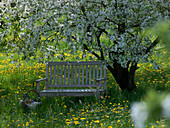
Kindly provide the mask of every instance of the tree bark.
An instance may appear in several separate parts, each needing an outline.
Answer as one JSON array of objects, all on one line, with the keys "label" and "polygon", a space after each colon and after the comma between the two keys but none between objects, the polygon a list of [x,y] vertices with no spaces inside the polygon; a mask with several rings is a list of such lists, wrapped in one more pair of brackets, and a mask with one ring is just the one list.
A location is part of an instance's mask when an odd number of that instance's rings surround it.
[{"label": "tree bark", "polygon": [[122,90],[126,90],[130,91],[136,88],[137,87],[135,83],[135,72],[137,68],[137,63],[136,63],[129,68],[130,67],[124,68],[121,66],[122,65],[116,62],[114,62],[113,67],[113,69],[111,66],[107,66],[107,67],[112,74],[118,84],[121,89]]}]

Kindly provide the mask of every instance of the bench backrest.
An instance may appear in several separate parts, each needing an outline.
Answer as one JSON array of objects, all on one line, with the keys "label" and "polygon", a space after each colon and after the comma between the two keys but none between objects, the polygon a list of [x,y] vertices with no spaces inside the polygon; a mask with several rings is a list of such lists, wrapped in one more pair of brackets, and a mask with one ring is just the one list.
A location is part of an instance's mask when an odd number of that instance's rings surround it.
[{"label": "bench backrest", "polygon": [[[104,64],[104,62],[98,61],[82,61],[78,62],[48,62],[46,68],[46,79],[47,77],[46,85],[46,89],[48,89],[48,87],[95,87],[97,86],[96,79],[102,78],[106,78],[106,67]],[[101,80],[100,84],[105,90],[106,88],[106,81],[102,82]]]}]

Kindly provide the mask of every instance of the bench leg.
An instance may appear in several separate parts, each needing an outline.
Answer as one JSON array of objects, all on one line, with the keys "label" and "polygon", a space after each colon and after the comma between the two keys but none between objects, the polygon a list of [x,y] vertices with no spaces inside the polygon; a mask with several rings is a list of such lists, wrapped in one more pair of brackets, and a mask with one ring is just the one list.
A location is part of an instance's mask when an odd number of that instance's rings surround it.
[{"label": "bench leg", "polygon": [[99,82],[97,82],[97,87],[96,96],[98,101],[100,98],[100,92],[99,88],[100,90]]},{"label": "bench leg", "polygon": [[37,90],[38,93],[40,93],[40,82],[36,82]]}]

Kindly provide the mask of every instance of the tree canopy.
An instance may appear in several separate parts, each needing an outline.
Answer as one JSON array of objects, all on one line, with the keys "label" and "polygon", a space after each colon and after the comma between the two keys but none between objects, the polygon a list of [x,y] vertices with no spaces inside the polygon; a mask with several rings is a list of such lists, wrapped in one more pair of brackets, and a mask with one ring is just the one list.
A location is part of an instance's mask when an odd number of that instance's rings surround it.
[{"label": "tree canopy", "polygon": [[[8,0],[4,0],[0,9],[0,13],[1,17],[0,22],[0,32],[1,44],[9,48],[12,47],[19,53],[23,53],[25,57],[34,56],[35,50],[40,49],[47,57],[51,54],[53,54],[58,50],[57,48],[61,42],[67,43],[73,53],[81,49],[91,53],[100,60],[107,62],[107,67],[112,73],[122,90],[128,88],[134,88],[134,75],[137,68],[137,63],[143,59],[147,60],[149,52],[152,52],[152,48],[158,44],[160,40],[160,38],[156,36],[151,38],[150,35],[145,34],[144,30],[153,26],[157,21],[161,21],[169,18],[169,4],[168,0],[49,0]],[[124,78],[123,77],[127,77],[122,84],[121,80]]]}]

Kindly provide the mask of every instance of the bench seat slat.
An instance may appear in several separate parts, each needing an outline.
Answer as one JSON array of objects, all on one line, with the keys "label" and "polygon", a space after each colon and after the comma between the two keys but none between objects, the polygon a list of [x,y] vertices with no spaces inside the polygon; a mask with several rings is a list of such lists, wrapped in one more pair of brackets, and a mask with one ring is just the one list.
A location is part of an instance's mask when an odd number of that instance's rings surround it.
[{"label": "bench seat slat", "polygon": [[[52,90],[44,90],[40,92],[40,96],[93,96],[97,95],[94,93],[96,93],[96,89],[85,89],[87,90],[79,89],[56,89]],[[102,89],[99,90],[100,94],[104,94],[104,90]]]},{"label": "bench seat slat", "polygon": [[[81,93],[86,92],[96,92],[96,89],[50,89],[46,90],[40,91],[41,93],[52,92],[57,92],[55,93],[60,92],[83,92]],[[103,91],[103,89],[98,90],[101,91]]]},{"label": "bench seat slat", "polygon": [[[40,96],[95,96],[96,94],[96,89],[55,89],[53,90],[44,90],[40,92]],[[99,90],[100,94],[104,94],[104,90],[102,89]]]},{"label": "bench seat slat", "polygon": [[[49,92],[57,92],[55,93],[60,92],[96,92],[96,89],[50,89],[48,90],[39,91],[42,93]],[[100,89],[100,91],[103,91],[103,89]]]}]

